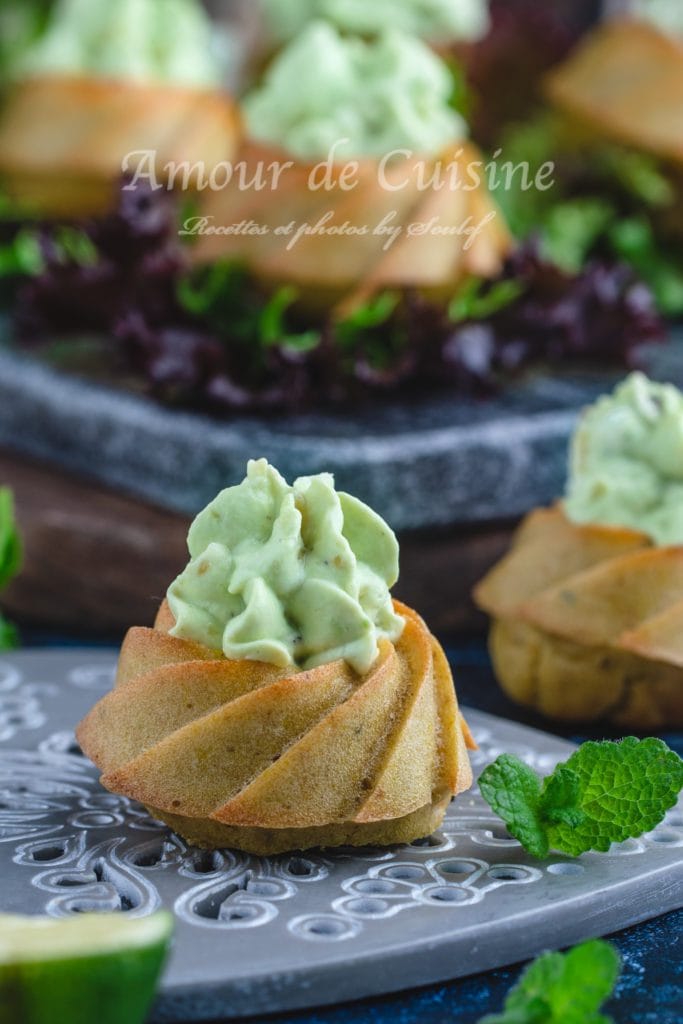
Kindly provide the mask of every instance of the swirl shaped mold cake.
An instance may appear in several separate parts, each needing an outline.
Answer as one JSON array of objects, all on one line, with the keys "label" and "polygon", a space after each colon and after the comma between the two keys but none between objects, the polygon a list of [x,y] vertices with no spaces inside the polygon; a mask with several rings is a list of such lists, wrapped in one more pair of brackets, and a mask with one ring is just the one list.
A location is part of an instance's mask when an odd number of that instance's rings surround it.
[{"label": "swirl shaped mold cake", "polygon": [[573,440],[570,477],[565,500],[553,508],[534,510],[521,525],[509,552],[475,589],[475,600],[492,618],[490,649],[498,681],[513,700],[555,718],[571,721],[602,720],[641,731],[683,725],[683,397],[674,386],[655,384],[641,374],[632,374],[612,396],[606,396],[586,412]]},{"label": "swirl shaped mold cake", "polygon": [[45,34],[30,47],[16,69],[16,76],[0,114],[0,176],[8,193],[32,212],[47,217],[80,217],[106,213],[110,209],[114,188],[123,171],[133,172],[140,157],[147,153],[158,172],[161,185],[173,185],[168,165],[187,163],[191,188],[197,188],[202,164],[208,174],[217,164],[233,158],[241,135],[241,121],[235,101],[221,89],[222,67],[211,46],[213,26],[197,0],[139,0],[135,3],[93,3],[88,0],[60,0],[52,6]]},{"label": "swirl shaped mold cake", "polygon": [[387,525],[360,501],[336,492],[329,475],[300,479],[291,487],[264,461],[250,464],[245,483],[222,493],[195,521],[188,537],[192,562],[170,589],[153,629],[132,628],[123,645],[115,688],[82,721],[76,733],[85,752],[101,770],[104,787],[139,801],[193,844],[208,847],[234,847],[261,855],[316,846],[393,844],[428,835],[440,825],[451,798],[473,781],[466,747],[473,742],[458,706],[450,670],[442,649],[418,614],[390,598],[389,588],[398,574],[398,545]]},{"label": "swirl shaped mold cake", "polygon": [[226,187],[202,196],[201,213],[215,225],[249,225],[248,230],[202,232],[192,253],[199,265],[223,258],[238,259],[267,287],[286,285],[296,288],[297,304],[314,312],[332,310],[342,318],[384,289],[415,289],[439,302],[447,301],[469,276],[496,277],[511,247],[511,236],[487,187],[483,156],[467,137],[469,127],[451,104],[453,81],[448,66],[414,35],[389,28],[367,40],[342,33],[326,21],[313,21],[279,54],[258,86],[243,101],[245,139],[239,156],[245,181],[263,181],[258,189],[240,187],[236,176]]}]

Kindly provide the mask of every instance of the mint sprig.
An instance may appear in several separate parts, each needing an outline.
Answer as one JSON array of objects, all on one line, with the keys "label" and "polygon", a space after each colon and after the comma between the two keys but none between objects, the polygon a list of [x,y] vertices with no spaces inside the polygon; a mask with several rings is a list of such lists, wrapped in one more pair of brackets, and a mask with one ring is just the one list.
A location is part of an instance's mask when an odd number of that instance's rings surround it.
[{"label": "mint sprig", "polygon": [[[5,586],[20,569],[22,556],[21,544],[14,517],[14,506],[11,492],[6,488],[0,488],[0,588]],[[18,638],[15,628],[0,615],[0,651],[16,647]]]},{"label": "mint sprig", "polygon": [[620,959],[615,949],[608,943],[601,940],[592,940],[574,948],[565,954],[553,952],[542,955],[528,967],[508,996],[503,1013],[485,1017],[481,1024],[611,1024],[611,1019],[600,1013],[600,1009],[614,989],[620,970]]},{"label": "mint sprig", "polygon": [[683,760],[660,739],[628,737],[620,742],[587,742],[543,781],[528,765],[513,755],[502,755],[484,771],[479,781],[480,791],[489,805],[505,822],[510,833],[535,857],[544,859],[552,849],[575,857],[590,850],[606,852],[612,844],[636,837],[656,827],[677,800],[683,785]]}]

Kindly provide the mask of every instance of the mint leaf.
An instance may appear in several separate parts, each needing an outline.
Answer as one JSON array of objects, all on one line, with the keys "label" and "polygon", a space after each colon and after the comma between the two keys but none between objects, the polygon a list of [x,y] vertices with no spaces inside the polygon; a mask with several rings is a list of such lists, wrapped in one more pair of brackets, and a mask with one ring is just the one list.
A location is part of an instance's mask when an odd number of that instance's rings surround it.
[{"label": "mint leaf", "polygon": [[[607,851],[612,843],[617,843],[652,830],[676,802],[683,785],[683,761],[659,739],[629,737],[620,742],[589,742],[582,745],[563,766],[574,773],[579,782],[575,806],[584,816],[583,821],[574,825],[555,823],[549,828],[548,838],[551,847],[575,856],[588,850]],[[551,775],[544,785],[542,799],[542,812],[547,820],[556,807]]]},{"label": "mint leaf", "polygon": [[603,1021],[607,1019],[597,1013],[613,991],[620,973],[620,959],[614,947],[602,940],[592,940],[574,948],[565,955],[562,983],[550,994],[553,1011],[558,1020],[564,1021],[568,1024],[581,1024],[585,1021]]},{"label": "mint leaf", "polygon": [[610,1020],[599,1012],[602,1005],[611,994],[619,976],[620,962],[618,954],[609,943],[599,940],[592,940],[576,947],[565,954],[546,953],[530,965],[508,997],[502,1014],[486,1017],[480,1024],[610,1024]]},{"label": "mint leaf", "polygon": [[541,793],[541,780],[535,772],[516,756],[504,754],[485,769],[479,780],[479,788],[485,800],[505,822],[511,834],[534,856],[541,858],[547,856],[549,849],[547,833],[540,809]]},{"label": "mint leaf", "polygon": [[534,856],[542,858],[552,849],[574,856],[592,850],[605,853],[612,844],[636,837],[653,829],[676,802],[683,786],[683,760],[656,737],[642,740],[630,737],[620,742],[589,742],[584,744],[563,764],[541,783],[539,776],[514,755],[502,755],[483,772],[480,781],[481,793],[494,811],[504,820],[511,834]]},{"label": "mint leaf", "polygon": [[566,824],[573,828],[585,820],[585,813],[578,807],[580,792],[580,781],[575,772],[565,766],[559,766],[546,782],[541,801],[541,806],[544,818],[547,822],[557,824]]}]

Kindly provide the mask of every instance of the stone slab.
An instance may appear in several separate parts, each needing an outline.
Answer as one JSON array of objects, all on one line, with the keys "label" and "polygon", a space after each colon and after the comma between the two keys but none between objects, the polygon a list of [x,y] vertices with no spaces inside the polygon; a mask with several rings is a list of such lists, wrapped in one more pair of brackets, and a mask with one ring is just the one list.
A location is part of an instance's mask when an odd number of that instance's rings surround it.
[{"label": "stone slab", "polygon": [[[614,385],[619,376],[607,373],[533,374],[486,402],[451,395],[399,403],[383,403],[347,412],[320,413],[265,419],[245,417],[224,421],[164,408],[152,401],[65,375],[31,358],[0,348],[0,445],[47,461],[169,509],[193,515],[221,489],[242,479],[248,458],[265,456],[289,478],[328,470],[335,473],[338,486],[365,500],[399,530],[508,519],[555,498],[564,487],[567,441],[581,407]],[[683,345],[682,341],[656,350],[651,358],[652,375],[683,384]]]}]

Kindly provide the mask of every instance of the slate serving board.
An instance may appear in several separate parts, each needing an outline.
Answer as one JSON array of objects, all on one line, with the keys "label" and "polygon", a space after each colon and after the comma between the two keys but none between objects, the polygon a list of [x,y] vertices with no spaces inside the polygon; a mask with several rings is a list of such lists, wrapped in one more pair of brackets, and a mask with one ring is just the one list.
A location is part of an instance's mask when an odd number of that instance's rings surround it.
[{"label": "slate serving board", "polygon": [[[576,859],[558,855],[536,862],[508,834],[475,789],[454,800],[443,827],[431,837],[403,847],[347,849],[258,858],[230,851],[203,852],[189,847],[135,803],[102,790],[94,767],[81,756],[73,737],[73,725],[112,684],[115,654],[85,650],[29,651],[0,658],[0,908],[7,912],[67,916],[83,910],[117,911],[140,917],[163,905],[174,912],[177,921],[174,949],[152,1017],[153,1022],[199,1021],[309,1007],[385,993],[484,971],[656,916],[683,904],[683,806],[647,836],[613,847],[609,854],[588,854]],[[502,751],[518,754],[544,774],[575,749],[567,741],[480,712],[466,712],[481,748],[472,758],[476,775]]]},{"label": "slate serving board", "polygon": [[[567,441],[581,407],[615,385],[619,374],[600,372],[577,374],[534,373],[495,398],[484,402],[450,395],[403,403],[381,403],[351,412],[323,412],[269,419],[240,418],[224,421],[164,408],[149,400],[83,381],[0,347],[0,445],[43,459],[174,511],[193,515],[223,487],[242,480],[247,459],[264,455],[289,478],[327,470],[334,472],[339,486],[369,503],[398,530],[509,519],[560,495],[565,482]],[[647,368],[658,378],[683,384],[683,341],[652,349]]]}]

